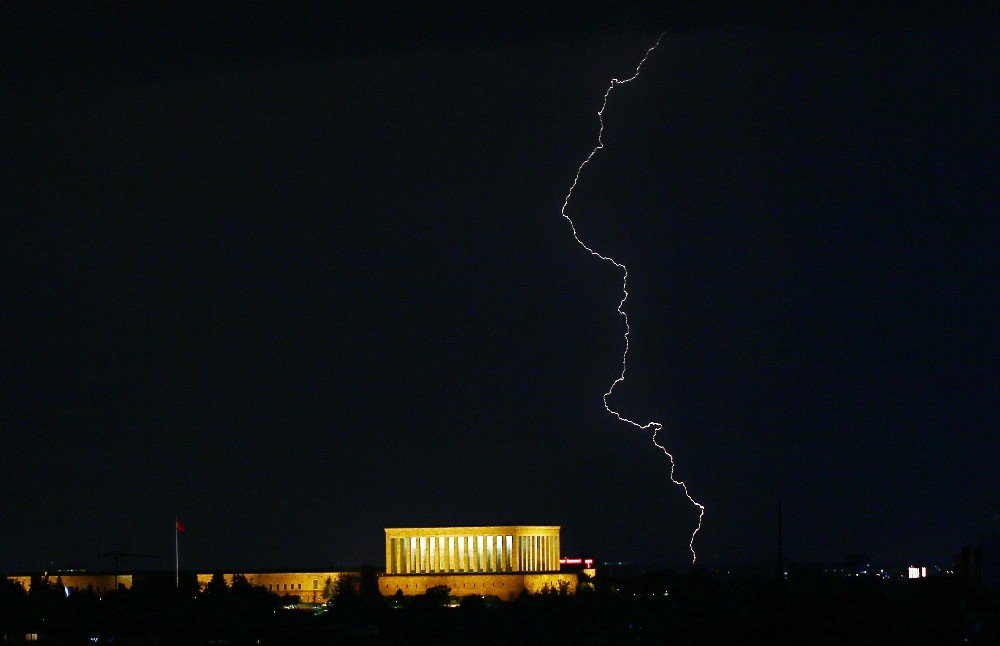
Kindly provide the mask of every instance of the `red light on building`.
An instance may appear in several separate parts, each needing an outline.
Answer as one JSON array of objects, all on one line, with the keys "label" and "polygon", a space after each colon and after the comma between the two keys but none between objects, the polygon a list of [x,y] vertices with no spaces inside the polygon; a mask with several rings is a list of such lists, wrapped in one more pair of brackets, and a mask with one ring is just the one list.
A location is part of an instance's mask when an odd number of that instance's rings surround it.
[{"label": "red light on building", "polygon": [[559,559],[560,565],[582,565],[588,569],[592,569],[593,567],[594,560],[590,558],[585,559],[581,558],[575,558],[563,557]]}]

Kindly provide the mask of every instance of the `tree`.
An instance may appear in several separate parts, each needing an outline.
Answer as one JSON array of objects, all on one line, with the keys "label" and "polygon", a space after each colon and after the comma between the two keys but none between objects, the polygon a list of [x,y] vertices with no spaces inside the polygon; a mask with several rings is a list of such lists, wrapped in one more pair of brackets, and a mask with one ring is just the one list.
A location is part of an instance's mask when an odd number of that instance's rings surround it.
[{"label": "tree", "polygon": [[446,606],[449,602],[451,589],[445,585],[439,585],[428,588],[424,594],[420,595],[421,603],[427,607],[438,608]]},{"label": "tree", "polygon": [[481,595],[473,594],[462,596],[460,603],[460,607],[466,611],[482,609],[486,607],[485,599]]},{"label": "tree", "polygon": [[323,596],[328,602],[333,600],[335,596],[336,592],[336,588],[335,583],[332,577],[328,576],[325,581],[323,591]]},{"label": "tree", "polygon": [[28,594],[21,583],[0,576],[0,626],[8,628],[14,627],[26,622],[29,613]]},{"label": "tree", "polygon": [[210,596],[221,596],[226,594],[229,590],[229,588],[222,572],[214,572],[210,581],[206,586],[205,593]]},{"label": "tree", "polygon": [[380,603],[384,600],[379,588],[377,571],[370,565],[365,565],[361,567],[358,580],[358,593],[363,600],[370,603]]},{"label": "tree", "polygon": [[358,596],[358,579],[357,575],[350,573],[341,573],[336,580],[334,588],[334,598],[341,601],[354,598]]},{"label": "tree", "polygon": [[231,593],[239,595],[247,595],[252,592],[253,586],[251,585],[243,574],[238,573],[233,575],[232,582],[230,588]]},{"label": "tree", "polygon": [[56,609],[64,606],[66,599],[65,588],[59,575],[54,582],[46,575],[32,574],[28,595],[29,602],[34,611],[42,616]]}]

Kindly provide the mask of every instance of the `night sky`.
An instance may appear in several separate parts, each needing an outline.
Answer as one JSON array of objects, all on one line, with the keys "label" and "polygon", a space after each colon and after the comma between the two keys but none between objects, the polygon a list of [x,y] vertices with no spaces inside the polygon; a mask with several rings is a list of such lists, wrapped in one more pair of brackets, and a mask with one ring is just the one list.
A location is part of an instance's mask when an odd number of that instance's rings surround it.
[{"label": "night sky", "polygon": [[614,90],[605,115],[605,148],[585,170],[568,209],[588,245],[629,265],[629,376],[611,401],[628,418],[665,424],[659,439],[677,456],[677,476],[708,509],[696,546],[704,564],[774,559],[777,499],[783,500],[787,558],[827,562],[860,551],[887,565],[944,563],[981,533],[1000,530],[998,410],[998,24],[996,10],[969,5],[946,15],[809,8],[801,13],[700,13],[684,2],[661,9],[536,9],[478,14],[453,5],[433,5],[419,15],[373,14],[352,3],[324,9],[202,9],[194,2],[187,9],[66,13],[4,7],[0,213],[0,384],[0,571],[66,566],[112,567],[97,553],[121,549],[162,554],[128,566],[173,568],[173,515],[183,519],[182,568],[382,566],[384,526],[558,524],[565,554],[673,565],[685,563],[698,512],[669,481],[667,459],[643,433],[608,416],[600,399],[619,370],[623,345],[619,272],[579,248],[559,210],[578,166],[597,141],[597,112],[610,78],[630,76],[647,48],[666,32],[636,82]]}]

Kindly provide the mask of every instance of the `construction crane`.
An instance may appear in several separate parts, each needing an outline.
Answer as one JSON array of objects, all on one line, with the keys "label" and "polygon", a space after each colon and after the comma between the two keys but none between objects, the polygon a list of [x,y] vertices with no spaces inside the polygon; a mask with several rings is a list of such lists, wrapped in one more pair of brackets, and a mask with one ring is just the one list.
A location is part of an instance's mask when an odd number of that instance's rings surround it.
[{"label": "construction crane", "polygon": [[126,547],[117,551],[100,553],[99,556],[104,557],[114,557],[115,584],[114,588],[117,593],[119,587],[119,563],[120,559],[130,557],[153,558],[159,558],[159,554],[135,553],[129,552]]}]

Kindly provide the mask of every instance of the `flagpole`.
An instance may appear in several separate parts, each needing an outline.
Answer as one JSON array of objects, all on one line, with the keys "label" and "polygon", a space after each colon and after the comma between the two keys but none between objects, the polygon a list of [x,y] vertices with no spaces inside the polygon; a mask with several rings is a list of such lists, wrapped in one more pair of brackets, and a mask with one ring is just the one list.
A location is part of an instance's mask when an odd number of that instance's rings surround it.
[{"label": "flagpole", "polygon": [[175,585],[178,590],[179,588],[179,545],[178,530],[179,532],[178,523],[178,518],[175,514]]}]

